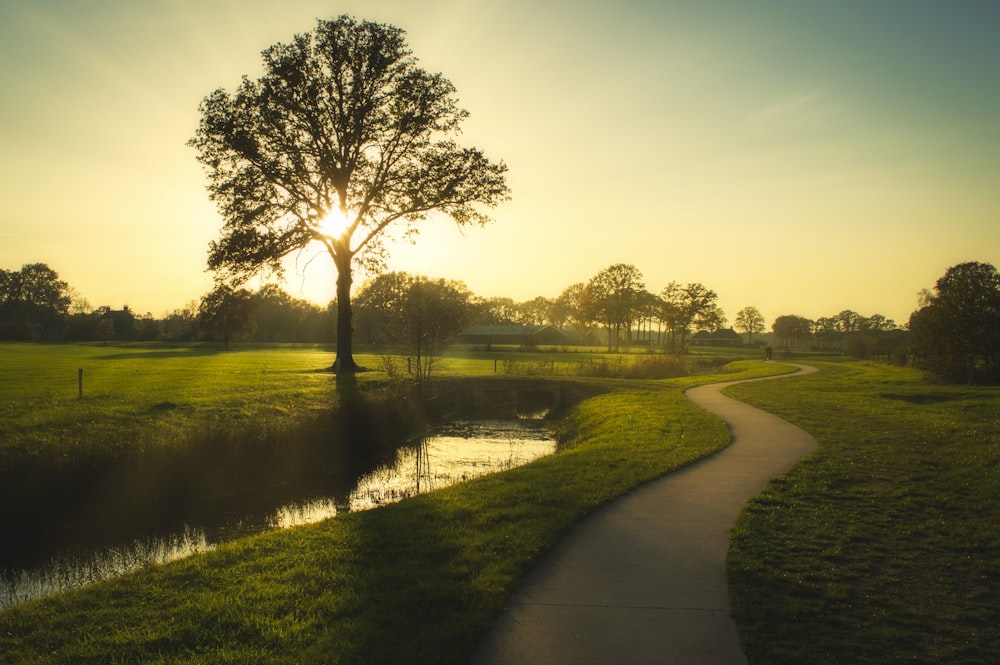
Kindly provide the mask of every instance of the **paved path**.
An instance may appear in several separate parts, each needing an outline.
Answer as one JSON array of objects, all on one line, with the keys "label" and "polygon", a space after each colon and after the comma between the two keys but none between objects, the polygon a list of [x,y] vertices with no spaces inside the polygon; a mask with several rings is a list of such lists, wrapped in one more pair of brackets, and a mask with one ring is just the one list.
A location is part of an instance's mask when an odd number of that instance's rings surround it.
[{"label": "paved path", "polygon": [[[808,433],[773,415],[720,395],[721,388],[736,382],[700,386],[686,392],[692,401],[726,420],[734,437],[730,446],[712,456],[645,485],[601,509],[576,526],[530,574],[488,636],[474,662],[478,665],[680,663],[686,665],[746,665],[734,621],[730,618],[725,566],[730,530],[746,502],[768,483],[815,449],[816,442]],[[816,369],[800,366],[800,374]]]}]

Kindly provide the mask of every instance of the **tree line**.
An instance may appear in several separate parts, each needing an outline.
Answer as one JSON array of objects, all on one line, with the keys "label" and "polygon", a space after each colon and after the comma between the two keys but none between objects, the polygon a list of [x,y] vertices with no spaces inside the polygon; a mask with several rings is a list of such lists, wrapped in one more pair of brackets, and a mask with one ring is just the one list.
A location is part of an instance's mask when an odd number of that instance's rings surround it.
[{"label": "tree line", "polygon": [[[671,282],[657,295],[646,290],[641,272],[633,265],[615,263],[584,282],[570,285],[557,298],[538,297],[520,303],[508,297],[478,297],[461,281],[427,278],[400,272],[382,273],[364,283],[354,298],[352,335],[361,344],[407,345],[412,337],[434,338],[434,347],[447,343],[470,325],[550,325],[570,332],[575,343],[606,344],[609,351],[638,344],[682,350],[692,330],[726,325],[725,313],[717,306],[717,293],[701,284]],[[335,301],[324,307],[293,297],[272,283],[257,291],[220,284],[202,298],[158,317],[138,313],[125,306],[119,311],[107,305],[94,308],[45,263],[27,264],[19,271],[0,270],[0,338],[26,340],[133,341],[182,341],[217,340],[228,344],[235,341],[332,343],[336,341],[338,308]],[[752,334],[764,330],[759,313],[747,329]]]},{"label": "tree line", "polygon": [[[0,339],[28,341],[165,341],[182,342],[223,340],[222,332],[212,318],[213,292],[160,316],[135,311],[126,305],[118,309],[105,305],[94,307],[81,294],[59,277],[57,272],[44,263],[33,263],[16,270],[0,270]],[[247,292],[250,318],[240,330],[239,339],[258,342],[332,342],[335,328],[330,306],[323,308],[305,300],[292,297],[276,285],[268,284],[255,293]]]},{"label": "tree line", "polygon": [[[715,291],[700,283],[670,282],[657,293],[647,290],[642,274],[634,265],[619,263],[605,268],[586,281],[567,286],[556,298],[538,297],[519,303],[508,297],[478,297],[461,281],[420,277],[401,272],[382,273],[364,282],[353,301],[354,336],[359,344],[398,346],[418,358],[418,370],[470,325],[550,325],[568,333],[569,343],[604,345],[610,352],[641,345],[681,354],[695,331],[724,329],[729,323]],[[338,309],[335,301],[323,307],[293,296],[271,283],[254,292],[220,285],[202,298],[158,317],[103,306],[94,308],[45,263],[31,263],[16,271],[0,269],[0,340],[139,341],[223,341],[335,343]],[[1000,381],[1000,276],[990,263],[967,262],[949,268],[933,289],[920,292],[919,309],[910,316],[907,329],[879,314],[864,316],[850,309],[814,320],[788,313],[773,320],[767,340],[764,318],[754,306],[746,306],[737,313],[732,327],[746,336],[746,345],[772,343],[786,350],[820,350],[903,363],[909,361],[948,381]]]}]

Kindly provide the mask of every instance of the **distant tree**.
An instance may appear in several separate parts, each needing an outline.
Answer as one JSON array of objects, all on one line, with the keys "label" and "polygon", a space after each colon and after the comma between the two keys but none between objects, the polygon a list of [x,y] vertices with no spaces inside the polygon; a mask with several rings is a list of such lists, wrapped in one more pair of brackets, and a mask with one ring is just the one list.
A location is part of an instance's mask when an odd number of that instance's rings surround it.
[{"label": "distant tree", "polygon": [[662,305],[658,296],[644,289],[638,295],[638,299],[636,307],[638,335],[640,339],[645,340],[647,344],[652,338],[652,324],[655,322],[660,322],[660,314],[662,309]]},{"label": "distant tree", "polygon": [[449,216],[461,226],[489,222],[481,206],[492,207],[509,197],[504,165],[491,163],[478,149],[460,147],[454,140],[467,113],[458,106],[453,85],[439,74],[431,74],[418,67],[398,27],[342,17],[320,21],[313,32],[295,36],[291,43],[273,45],[263,52],[264,75],[255,81],[245,77],[234,94],[219,89],[202,101],[200,126],[191,142],[209,175],[209,193],[225,219],[221,238],[211,243],[208,263],[224,280],[241,281],[263,269],[281,273],[281,258],[315,241],[324,246],[337,270],[336,299],[338,306],[336,371],[348,373],[358,370],[352,354],[353,323],[351,297],[354,259],[362,256],[377,265],[384,254],[384,235],[390,227],[411,231],[434,210]]},{"label": "distant tree", "polygon": [[832,350],[836,349],[843,350],[843,335],[840,329],[839,323],[836,317],[820,317],[814,323],[814,334],[816,343],[818,348],[828,350]]},{"label": "distant tree", "polygon": [[93,309],[89,301],[73,287],[68,286],[64,295],[69,298],[70,302],[68,309],[69,315],[85,315],[90,313]]},{"label": "distant tree", "polygon": [[555,320],[562,320],[569,323],[577,332],[582,340],[587,339],[593,333],[594,325],[597,320],[597,313],[594,299],[586,284],[582,283],[576,283],[566,288],[553,302],[552,309],[556,312],[550,316]]},{"label": "distant tree", "polygon": [[255,322],[253,312],[253,296],[247,289],[236,290],[227,285],[219,285],[202,299],[199,311],[199,325],[205,331],[216,334],[223,341],[225,350],[230,349],[230,341],[252,338],[255,328]]},{"label": "distant tree", "polygon": [[638,316],[639,296],[645,288],[641,272],[634,265],[618,263],[602,270],[589,281],[587,288],[600,318],[608,330],[608,351],[612,351],[612,344],[616,349],[620,347],[623,330],[626,335],[626,342],[630,342],[631,326]]},{"label": "distant tree", "polygon": [[62,320],[68,313],[71,302],[70,288],[66,282],[60,279],[58,274],[44,263],[24,264],[19,271],[9,271],[0,269],[0,337],[33,338],[35,326],[51,329],[58,326]]},{"label": "distant tree", "polygon": [[421,277],[411,279],[404,293],[396,321],[403,348],[412,356],[415,378],[421,386],[428,380],[444,346],[464,329],[470,313],[470,293],[463,283],[440,279],[432,280]]},{"label": "distant tree", "polygon": [[668,326],[671,336],[671,341],[676,352],[682,352],[685,346],[687,337],[696,320],[707,313],[714,313],[717,308],[717,294],[700,283],[690,283],[683,286],[676,282],[670,282],[661,293],[662,319]]},{"label": "distant tree", "polygon": [[148,312],[143,315],[136,317],[133,334],[135,339],[141,341],[155,341],[160,340],[163,336],[163,331],[161,327],[161,323],[155,319],[151,313]]},{"label": "distant tree", "polygon": [[909,325],[912,337],[912,350],[918,364],[944,380],[973,383],[979,375],[988,381],[1000,381],[1000,275],[992,264],[978,262],[967,262],[953,266],[937,281],[934,292],[924,292],[922,307],[911,315]]},{"label": "distant tree", "polygon": [[719,306],[713,306],[702,309],[696,316],[694,322],[695,326],[702,330],[717,331],[727,327],[728,321],[724,311]]},{"label": "distant tree", "polygon": [[376,276],[365,283],[359,291],[354,301],[356,327],[355,332],[357,340],[369,343],[378,344],[398,343],[393,327],[397,317],[402,308],[402,303],[413,277],[405,272],[388,272]]},{"label": "distant tree", "polygon": [[859,316],[856,322],[856,327],[855,331],[848,340],[848,352],[857,358],[880,359],[887,359],[903,341],[904,337],[894,333],[898,333],[898,327],[894,321],[877,313],[870,316]]},{"label": "distant tree", "polygon": [[753,334],[758,334],[765,331],[765,321],[758,309],[752,306],[747,306],[740,310],[735,317],[735,327],[742,331],[748,335],[748,345],[752,345],[752,338]]},{"label": "distant tree", "polygon": [[521,323],[522,312],[515,301],[508,297],[490,297],[478,299],[475,303],[474,323],[485,325],[504,325]]},{"label": "distant tree", "polygon": [[550,323],[549,312],[554,300],[541,296],[518,304],[517,307],[520,313],[520,321],[527,325],[546,325]]},{"label": "distant tree", "polygon": [[791,349],[794,343],[795,348],[801,346],[803,339],[807,339],[811,334],[813,326],[813,322],[807,318],[795,315],[783,315],[776,318],[772,325],[772,330],[777,338],[781,341],[786,349]]},{"label": "distant tree", "polygon": [[182,341],[189,341],[195,339],[197,332],[197,324],[199,305],[198,301],[190,300],[184,307],[176,309],[166,314],[162,321],[164,338],[169,340]]},{"label": "distant tree", "polygon": [[316,305],[306,300],[293,297],[275,284],[266,284],[252,297],[256,326],[253,340],[264,342],[317,342],[328,341],[331,337],[324,329],[332,324],[329,315]]}]

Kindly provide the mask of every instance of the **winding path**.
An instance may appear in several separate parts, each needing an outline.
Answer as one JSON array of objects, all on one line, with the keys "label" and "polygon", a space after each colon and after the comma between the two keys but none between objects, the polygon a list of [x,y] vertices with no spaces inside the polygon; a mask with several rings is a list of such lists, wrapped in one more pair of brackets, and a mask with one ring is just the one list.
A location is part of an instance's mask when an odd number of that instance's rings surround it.
[{"label": "winding path", "polygon": [[[817,447],[810,434],[776,416],[723,396],[720,390],[739,381],[700,386],[685,393],[695,403],[725,420],[733,433],[731,445],[716,454],[645,485],[603,508],[576,526],[528,577],[482,644],[474,662],[478,665],[682,663],[686,665],[746,665],[735,623],[730,617],[725,565],[731,529],[744,505],[773,478],[783,474]],[[797,374],[815,372],[815,368],[800,365]]]}]

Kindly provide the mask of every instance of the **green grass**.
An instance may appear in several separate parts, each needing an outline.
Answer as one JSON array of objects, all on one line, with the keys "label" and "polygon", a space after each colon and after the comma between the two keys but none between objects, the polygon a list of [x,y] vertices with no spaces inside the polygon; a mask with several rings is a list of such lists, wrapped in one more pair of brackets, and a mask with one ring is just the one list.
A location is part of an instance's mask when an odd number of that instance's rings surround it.
[{"label": "green grass", "polygon": [[[244,539],[182,561],[137,572],[109,582],[12,607],[0,613],[0,662],[375,663],[467,663],[484,632],[527,570],[574,523],[600,505],[642,483],[725,446],[729,436],[725,426],[684,399],[682,389],[707,377],[670,381],[605,382],[608,392],[576,405],[558,425],[563,443],[561,452],[523,467],[370,511],[345,515],[319,524]],[[729,378],[758,376],[788,368],[744,361],[731,365]],[[248,367],[260,367],[266,355],[248,354]],[[207,397],[195,407],[213,413],[212,399]],[[307,374],[314,362],[307,358],[297,368]]]},{"label": "green grass", "polygon": [[[337,391],[332,375],[317,370],[330,365],[332,355],[325,349],[260,349],[226,352],[210,346],[121,346],[2,344],[0,370],[0,445],[19,447],[41,454],[51,454],[53,448],[134,446],[170,439],[162,432],[177,434],[183,429],[258,419],[281,418],[329,406]],[[78,398],[78,369],[84,369],[82,400]]]},{"label": "green grass", "polygon": [[914,370],[856,363],[813,363],[823,369],[818,375],[742,385],[729,389],[732,395],[779,414],[813,433],[821,444],[818,453],[773,484],[748,507],[735,529],[728,568],[735,612],[751,662],[772,664],[916,663],[982,664],[995,662],[1000,649],[1000,433],[1000,389],[930,385]]},{"label": "green grass", "polygon": [[[125,345],[0,343],[0,448],[16,448],[29,455],[56,456],[95,452],[112,455],[118,451],[178,442],[191,433],[219,427],[253,429],[261,426],[276,427],[328,408],[339,399],[335,376],[323,370],[333,364],[333,349],[321,346],[238,346],[226,353],[217,345],[181,345],[133,344]],[[490,352],[458,347],[440,359],[433,371],[434,377],[502,376],[507,368],[520,375],[578,376],[578,369],[600,361],[627,368],[663,356],[647,354],[607,354],[590,348],[567,352],[500,350]],[[386,380],[381,368],[384,356],[395,353],[390,349],[371,349],[354,355],[358,363],[375,371],[357,375],[363,390]],[[727,355],[704,371],[715,371],[733,357]],[[78,395],[78,369],[84,369],[82,400]]]}]

